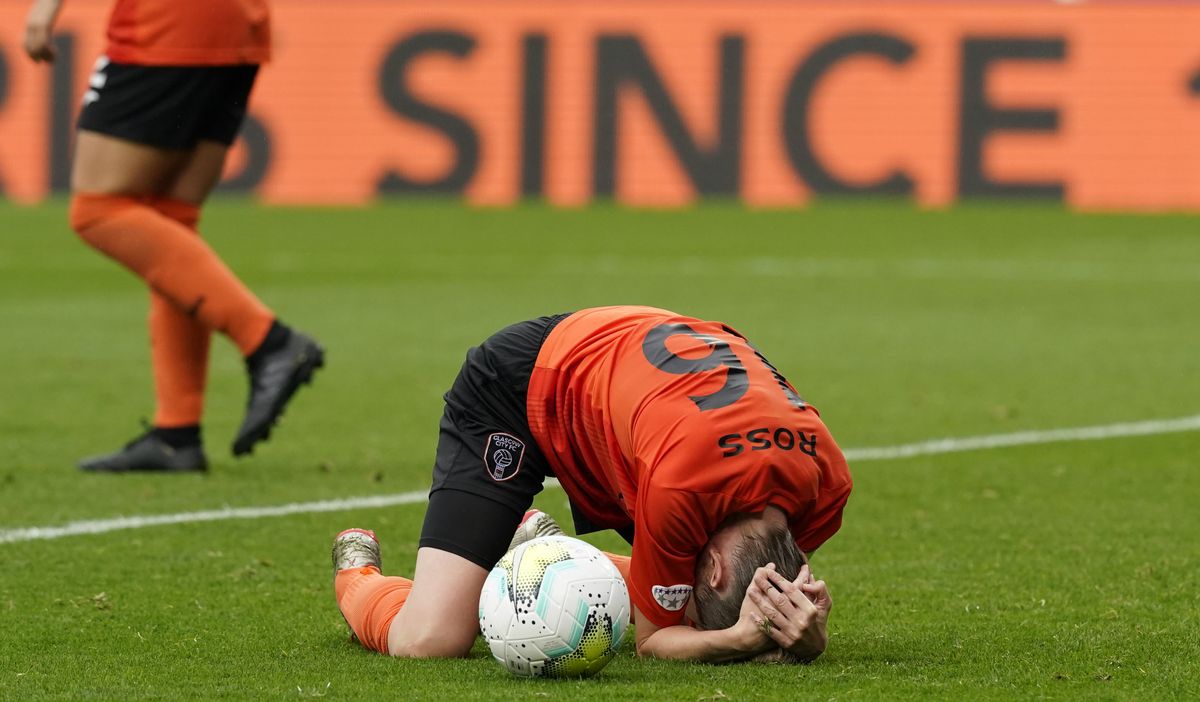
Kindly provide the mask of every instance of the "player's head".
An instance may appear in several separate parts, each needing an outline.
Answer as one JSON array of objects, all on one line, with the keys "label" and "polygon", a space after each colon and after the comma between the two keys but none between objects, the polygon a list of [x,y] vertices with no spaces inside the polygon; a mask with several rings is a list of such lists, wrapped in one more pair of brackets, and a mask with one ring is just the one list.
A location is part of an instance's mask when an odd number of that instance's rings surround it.
[{"label": "player's head", "polygon": [[710,630],[729,628],[737,622],[746,591],[757,568],[774,563],[778,572],[793,581],[806,561],[794,540],[785,519],[768,519],[761,515],[740,515],[727,521],[710,539],[697,562],[693,595],[700,628]]}]

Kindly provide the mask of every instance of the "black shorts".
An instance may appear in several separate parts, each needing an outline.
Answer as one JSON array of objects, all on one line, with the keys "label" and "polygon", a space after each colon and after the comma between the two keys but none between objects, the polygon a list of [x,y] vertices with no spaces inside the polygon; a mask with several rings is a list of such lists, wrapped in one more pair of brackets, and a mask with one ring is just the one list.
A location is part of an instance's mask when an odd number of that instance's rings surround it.
[{"label": "black shorts", "polygon": [[445,400],[428,507],[419,546],[448,550],[489,570],[502,557],[524,512],[531,506],[534,496],[542,490],[544,480],[554,474],[532,435],[526,412],[527,385],[542,344],[552,329],[567,315],[563,314],[510,325],[468,351],[466,359]]},{"label": "black shorts", "polygon": [[97,61],[84,97],[78,123],[78,129],[96,132],[154,147],[170,149],[192,149],[201,141],[213,141],[228,145],[233,143],[246,113],[248,99],[258,71],[258,65],[206,66],[149,66],[115,63],[102,56]]}]

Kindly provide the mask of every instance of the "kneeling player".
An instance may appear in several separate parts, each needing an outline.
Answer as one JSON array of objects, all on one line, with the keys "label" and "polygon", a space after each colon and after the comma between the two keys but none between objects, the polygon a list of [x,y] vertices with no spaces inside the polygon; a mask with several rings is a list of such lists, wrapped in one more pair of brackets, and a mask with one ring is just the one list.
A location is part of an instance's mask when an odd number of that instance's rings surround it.
[{"label": "kneeling player", "polygon": [[[446,399],[431,491],[413,580],[381,576],[375,535],[360,529],[341,533],[334,543],[335,590],[340,609],[360,641],[372,650],[407,657],[450,657],[468,654],[478,632],[475,602],[488,572],[504,553],[545,478],[557,477],[569,497],[577,534],[614,528],[632,544],[631,558],[613,557],[626,577],[633,605],[639,655],[714,662],[781,654],[808,661],[824,652],[830,597],[823,581],[813,581],[805,557],[837,531],[852,482],[844,457],[818,415],[754,347],[730,327],[648,307],[606,307],[532,320],[507,327],[471,350]],[[524,524],[526,534],[538,531],[537,521]],[[688,608],[696,627],[686,625]]]}]

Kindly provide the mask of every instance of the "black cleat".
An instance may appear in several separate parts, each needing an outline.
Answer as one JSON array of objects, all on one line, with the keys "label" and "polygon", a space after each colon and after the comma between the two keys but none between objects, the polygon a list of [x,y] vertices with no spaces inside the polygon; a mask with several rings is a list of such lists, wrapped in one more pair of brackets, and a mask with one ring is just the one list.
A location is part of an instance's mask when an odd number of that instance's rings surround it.
[{"label": "black cleat", "polygon": [[198,472],[207,470],[207,461],[201,445],[196,445],[174,448],[151,430],[130,442],[122,449],[113,453],[82,460],[78,465],[81,470],[91,472]]},{"label": "black cleat", "polygon": [[278,349],[263,356],[256,364],[247,364],[250,380],[250,390],[245,417],[232,446],[234,456],[249,454],[258,442],[269,438],[272,428],[282,414],[288,402],[301,385],[310,383],[315,371],[324,366],[324,349],[311,338],[298,332],[291,331],[286,342]]}]

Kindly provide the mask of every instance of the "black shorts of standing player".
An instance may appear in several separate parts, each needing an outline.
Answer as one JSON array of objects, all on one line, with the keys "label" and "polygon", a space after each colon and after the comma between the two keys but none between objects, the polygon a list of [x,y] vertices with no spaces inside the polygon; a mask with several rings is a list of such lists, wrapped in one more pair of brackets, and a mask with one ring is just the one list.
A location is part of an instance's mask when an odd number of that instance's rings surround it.
[{"label": "black shorts of standing player", "polygon": [[567,314],[562,314],[518,323],[503,329],[467,352],[466,359],[450,390],[446,394],[428,506],[419,545],[451,552],[490,570],[503,555],[521,518],[553,472],[531,433],[526,412],[526,400],[529,381],[540,347],[550,332]]},{"label": "black shorts of standing player", "polygon": [[258,65],[204,66],[149,66],[115,63],[102,56],[97,61],[84,96],[78,123],[78,129],[100,133],[156,148],[191,150],[201,141],[214,141],[228,146],[232,144],[245,117],[248,99],[258,71]]}]

